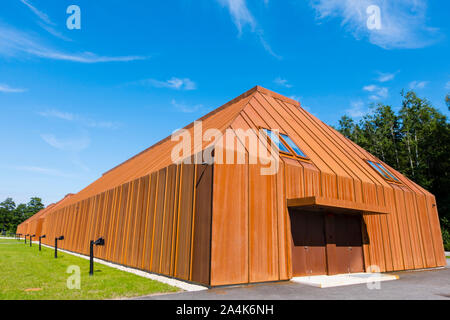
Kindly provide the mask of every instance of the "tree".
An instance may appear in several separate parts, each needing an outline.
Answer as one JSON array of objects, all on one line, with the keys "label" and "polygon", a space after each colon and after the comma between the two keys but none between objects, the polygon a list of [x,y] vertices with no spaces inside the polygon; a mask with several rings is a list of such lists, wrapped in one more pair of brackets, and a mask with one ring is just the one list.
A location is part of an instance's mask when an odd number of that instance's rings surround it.
[{"label": "tree", "polygon": [[26,214],[29,218],[30,217],[41,210],[45,207],[42,203],[42,199],[37,197],[32,197],[31,199],[26,206]]},{"label": "tree", "polygon": [[[402,103],[397,115],[391,107],[380,103],[371,107],[371,112],[363,117],[357,125],[349,116],[343,116],[339,121],[338,130],[347,137],[435,195],[437,200],[438,210],[440,216],[445,247],[450,249],[450,125],[447,118],[430,104],[428,100],[418,97],[414,91],[401,91]],[[450,94],[444,99],[450,111]]]},{"label": "tree", "polygon": [[[414,91],[405,92],[401,91],[402,102],[397,115],[392,107],[380,103],[371,107],[370,113],[366,115],[356,125],[354,119],[344,115],[339,122],[338,130],[347,137],[434,194],[437,199],[439,213],[441,217],[450,217],[450,125],[447,118],[436,109],[432,105],[428,100],[418,97]],[[450,109],[450,98],[448,94],[445,100]]]},{"label": "tree", "polygon": [[19,204],[17,207],[12,198],[8,198],[4,201],[0,203],[0,231],[15,232],[18,225],[33,215],[41,210],[45,207],[42,202],[41,198],[34,197],[26,204]]},{"label": "tree", "polygon": [[6,200],[0,203],[0,231],[9,231],[14,220],[13,213],[16,207],[16,206],[12,198],[7,198]]}]

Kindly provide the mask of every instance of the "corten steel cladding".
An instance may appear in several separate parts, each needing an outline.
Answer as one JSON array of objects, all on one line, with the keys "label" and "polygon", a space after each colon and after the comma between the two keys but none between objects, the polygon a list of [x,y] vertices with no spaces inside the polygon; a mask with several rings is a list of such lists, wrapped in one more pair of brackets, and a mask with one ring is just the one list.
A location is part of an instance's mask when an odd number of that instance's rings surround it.
[{"label": "corten steel cladding", "polygon": [[[201,118],[203,131],[215,128],[222,132],[231,131],[243,148],[245,162],[241,164],[172,164],[171,153],[177,142],[168,137],[108,172],[77,194],[69,195],[19,225],[17,233],[45,235],[44,243],[51,245],[51,240],[64,233],[67,240],[60,243],[63,249],[88,254],[87,242],[105,236],[106,246],[98,248],[96,255],[102,259],[211,286],[266,281],[285,280],[300,272],[336,274],[347,271],[356,272],[374,266],[382,272],[442,266],[446,265],[435,198],[428,192],[301,108],[298,102],[260,87],[256,87]],[[253,129],[256,136],[258,128],[276,129],[290,137],[309,158],[281,157],[278,170],[274,175],[261,175],[262,164],[251,164],[249,160],[249,142],[238,137],[238,130]],[[388,182],[368,164],[367,160],[381,163],[398,178],[399,183]],[[192,135],[195,127],[191,124],[184,128]],[[316,244],[296,246],[295,241]],[[212,142],[203,140],[202,150]],[[312,229],[304,232],[305,225]],[[224,134],[218,142],[226,140]],[[216,144],[214,153],[220,152]]]}]

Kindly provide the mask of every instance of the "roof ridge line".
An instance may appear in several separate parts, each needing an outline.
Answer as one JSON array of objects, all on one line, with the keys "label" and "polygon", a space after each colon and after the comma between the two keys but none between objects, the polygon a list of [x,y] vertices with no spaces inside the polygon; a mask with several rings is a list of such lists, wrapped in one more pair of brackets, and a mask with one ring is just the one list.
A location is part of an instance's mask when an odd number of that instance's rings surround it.
[{"label": "roof ridge line", "polygon": [[286,102],[292,104],[297,105],[295,106],[300,107],[300,102],[291,98],[285,96],[278,93],[265,88],[260,86],[256,86],[256,87],[252,89],[256,89],[256,91],[270,96],[276,99],[278,99]]},{"label": "roof ridge line", "polygon": [[[256,86],[243,93],[237,97],[231,100],[196,120],[195,120],[179,130],[188,129],[193,126],[195,122],[204,120],[204,119],[208,118],[218,112],[248,97],[256,92],[264,92],[261,90],[265,90],[270,91],[266,89],[259,86]],[[149,147],[138,153],[132,157],[119,164],[105,172],[101,175],[103,176],[139,156],[153,148],[161,144],[171,138],[171,134],[165,138],[161,140]],[[283,98],[290,99],[285,97]],[[272,93],[275,94],[275,92]]]}]

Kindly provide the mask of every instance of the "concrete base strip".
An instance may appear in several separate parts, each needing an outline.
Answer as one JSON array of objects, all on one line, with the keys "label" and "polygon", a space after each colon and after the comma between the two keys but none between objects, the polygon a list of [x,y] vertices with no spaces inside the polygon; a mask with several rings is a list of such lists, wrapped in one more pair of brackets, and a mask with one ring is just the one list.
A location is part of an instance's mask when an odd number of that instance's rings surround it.
[{"label": "concrete base strip", "polygon": [[[198,291],[207,290],[208,288],[204,286],[193,284],[187,282],[172,278],[147,272],[133,268],[127,267],[121,265],[95,258],[94,257],[94,262],[102,264],[119,270],[131,273],[146,278],[164,283],[181,289],[187,291]],[[58,248],[58,252],[63,252],[69,254],[88,260],[90,259],[89,256],[84,255],[61,249]],[[43,244],[41,245],[49,248],[54,249],[54,247]],[[40,242],[34,241],[32,243],[38,243]]]},{"label": "concrete base strip", "polygon": [[343,274],[330,276],[326,275],[311,276],[301,277],[295,277],[290,280],[297,283],[298,283],[316,287],[323,288],[342,286],[350,285],[371,283],[384,281],[396,280],[400,278],[396,275],[394,275],[375,273],[355,273],[353,274]]}]

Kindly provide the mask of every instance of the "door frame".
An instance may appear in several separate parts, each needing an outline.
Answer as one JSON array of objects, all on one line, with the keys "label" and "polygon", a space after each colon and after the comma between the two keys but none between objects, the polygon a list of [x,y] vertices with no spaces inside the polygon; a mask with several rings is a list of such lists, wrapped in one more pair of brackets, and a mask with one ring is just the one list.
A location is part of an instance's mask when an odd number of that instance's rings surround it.
[{"label": "door frame", "polygon": [[[337,264],[332,262],[337,260],[336,253],[336,245],[335,241],[331,241],[335,235],[333,233],[331,228],[334,227],[333,220],[336,214],[343,214],[341,213],[334,213],[327,210],[321,210],[313,213],[323,215],[324,219],[323,232],[324,233],[325,245],[326,271],[327,271],[326,275],[330,275],[343,274],[338,272],[336,268]],[[365,259],[364,247],[366,231],[365,233],[365,225],[363,217],[363,214],[347,214],[349,215],[358,216],[360,223],[361,247],[361,256],[362,260],[363,272],[366,272],[367,270]],[[289,208],[288,213],[289,217],[290,229],[290,240],[289,242],[292,246],[294,242],[293,239],[291,217],[291,209],[293,214],[302,214],[302,211],[306,213],[311,213],[311,211],[291,208]],[[292,276],[296,276],[293,273],[294,269],[293,248],[290,248],[291,254],[290,256],[291,262],[290,264]]]}]

